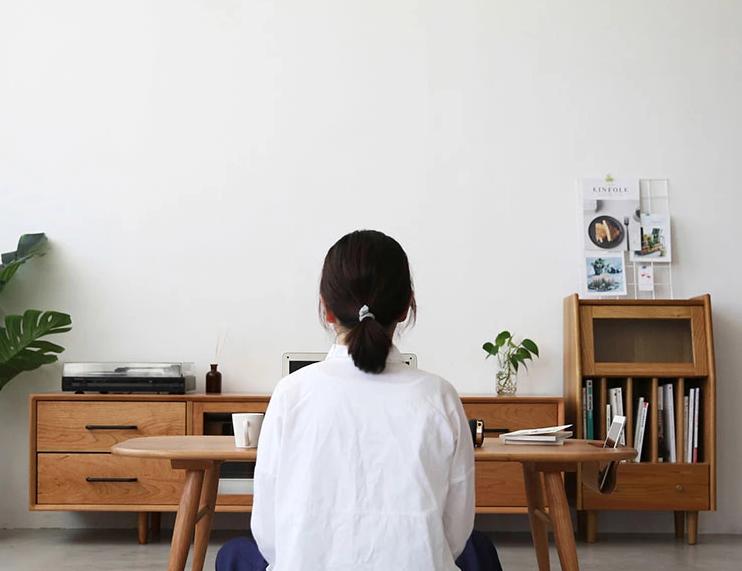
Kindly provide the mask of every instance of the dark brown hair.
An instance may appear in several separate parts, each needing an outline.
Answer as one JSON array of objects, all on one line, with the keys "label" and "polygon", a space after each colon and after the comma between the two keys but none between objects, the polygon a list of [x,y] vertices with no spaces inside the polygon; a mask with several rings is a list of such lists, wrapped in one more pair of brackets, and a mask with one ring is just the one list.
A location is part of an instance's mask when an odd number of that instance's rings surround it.
[{"label": "dark brown hair", "polygon": [[[344,236],[332,246],[325,257],[320,285],[320,293],[326,308],[335,316],[338,324],[348,331],[345,340],[355,365],[364,372],[379,373],[384,370],[392,342],[391,334],[392,326],[402,319],[409,309],[409,317],[414,321],[416,305],[407,256],[397,241],[381,232],[370,230],[359,230]],[[359,311],[365,304],[374,317],[359,320]]]}]

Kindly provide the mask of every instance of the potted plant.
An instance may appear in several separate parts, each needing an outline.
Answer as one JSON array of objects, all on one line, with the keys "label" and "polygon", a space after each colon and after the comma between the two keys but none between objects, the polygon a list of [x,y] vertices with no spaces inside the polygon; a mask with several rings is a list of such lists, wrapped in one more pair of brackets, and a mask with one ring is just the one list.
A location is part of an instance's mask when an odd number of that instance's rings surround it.
[{"label": "potted plant", "polygon": [[[48,335],[66,332],[71,329],[71,319],[68,314],[52,311],[42,311],[28,308],[22,315],[5,315],[0,327],[0,390],[11,380],[21,372],[33,370],[43,365],[56,362],[58,354],[64,351],[64,347],[40,338]],[[0,261],[0,293],[21,267],[30,259],[44,254],[48,241],[45,233],[25,234],[20,237],[16,251],[2,254]]]},{"label": "potted plant", "polygon": [[485,342],[482,347],[487,354],[486,358],[493,356],[497,358],[498,368],[496,375],[496,388],[498,396],[510,396],[515,395],[517,388],[517,376],[520,366],[527,368],[527,361],[539,356],[539,350],[537,344],[527,337],[517,344],[509,331],[502,331],[496,337],[494,342]]}]

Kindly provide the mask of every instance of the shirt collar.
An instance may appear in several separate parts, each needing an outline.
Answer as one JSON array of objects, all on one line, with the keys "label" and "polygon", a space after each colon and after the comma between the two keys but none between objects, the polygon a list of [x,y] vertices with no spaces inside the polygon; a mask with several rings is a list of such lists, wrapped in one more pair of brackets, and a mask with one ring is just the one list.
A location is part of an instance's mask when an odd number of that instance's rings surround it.
[{"label": "shirt collar", "polygon": [[[336,343],[331,346],[331,347],[327,354],[325,360],[344,358],[347,359],[351,358],[348,352],[347,346]],[[395,363],[404,362],[401,354],[395,345],[392,345],[387,358],[387,363]]]}]

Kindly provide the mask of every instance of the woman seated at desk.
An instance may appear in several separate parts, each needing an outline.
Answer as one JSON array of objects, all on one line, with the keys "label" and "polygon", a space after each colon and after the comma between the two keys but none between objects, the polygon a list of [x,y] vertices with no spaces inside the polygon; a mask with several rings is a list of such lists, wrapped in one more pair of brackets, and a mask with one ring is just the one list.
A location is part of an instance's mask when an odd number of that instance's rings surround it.
[{"label": "woman seated at desk", "polygon": [[465,412],[454,387],[439,376],[405,366],[392,342],[397,325],[415,316],[416,307],[407,256],[397,241],[377,231],[356,231],[341,238],[326,254],[320,285],[320,306],[324,321],[334,328],[337,338],[325,361],[302,368],[278,382],[265,416],[258,446],[251,528],[255,540],[233,539],[219,551],[216,571],[324,571],[328,570],[359,571],[501,571],[494,547],[487,537],[472,531],[474,520],[474,460],[472,440]]}]

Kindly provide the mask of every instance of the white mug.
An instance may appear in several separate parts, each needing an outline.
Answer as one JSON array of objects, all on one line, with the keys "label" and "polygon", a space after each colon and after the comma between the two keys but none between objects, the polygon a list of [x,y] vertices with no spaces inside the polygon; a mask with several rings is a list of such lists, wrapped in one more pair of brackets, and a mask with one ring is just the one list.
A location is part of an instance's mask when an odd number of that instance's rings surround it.
[{"label": "white mug", "polygon": [[239,448],[253,448],[257,447],[260,432],[264,416],[264,413],[233,413],[232,418],[235,440],[235,446]]}]

